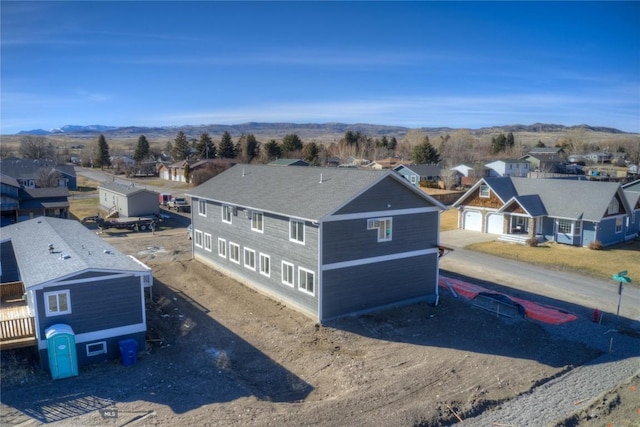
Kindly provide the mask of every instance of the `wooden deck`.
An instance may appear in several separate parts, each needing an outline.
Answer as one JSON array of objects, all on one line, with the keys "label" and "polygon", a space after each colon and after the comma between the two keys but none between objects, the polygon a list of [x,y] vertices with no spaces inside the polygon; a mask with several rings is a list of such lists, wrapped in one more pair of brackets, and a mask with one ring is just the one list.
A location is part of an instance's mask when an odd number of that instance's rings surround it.
[{"label": "wooden deck", "polygon": [[35,333],[35,319],[30,314],[27,304],[23,299],[24,287],[21,282],[12,282],[0,285],[0,350],[6,350],[14,348],[33,346],[37,344]]}]

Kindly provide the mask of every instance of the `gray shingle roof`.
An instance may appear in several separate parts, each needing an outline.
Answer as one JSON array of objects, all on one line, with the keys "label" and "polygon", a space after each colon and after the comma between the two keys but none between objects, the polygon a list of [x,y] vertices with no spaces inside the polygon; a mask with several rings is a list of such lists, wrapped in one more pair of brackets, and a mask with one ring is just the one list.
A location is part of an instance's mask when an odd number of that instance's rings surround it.
[{"label": "gray shingle roof", "polygon": [[[23,282],[26,288],[37,286],[43,283],[69,276],[88,270],[149,272],[149,268],[114,248],[77,221],[48,217],[39,217],[30,220],[7,226],[1,228],[1,240],[6,241],[10,239]],[[49,253],[49,244],[53,245],[54,253]]]},{"label": "gray shingle roof", "polygon": [[521,178],[510,178],[519,195],[527,195],[538,194],[550,216],[560,218],[573,218],[591,221],[600,221],[605,214],[612,199],[621,188],[619,183],[611,182],[599,182],[583,180],[535,179]]},{"label": "gray shingle roof", "polygon": [[[411,191],[416,191],[398,174],[390,170],[367,170],[343,168],[288,167],[276,167],[265,165],[252,165],[240,164],[234,166],[197,187],[186,195],[206,199],[307,220],[316,221],[331,213],[379,181],[388,177],[402,183]],[[425,193],[424,199],[432,200]]]},{"label": "gray shingle roof", "polygon": [[155,193],[157,192],[149,190],[139,187],[137,187],[133,184],[127,185],[118,183],[110,182],[106,182],[101,184],[100,184],[99,188],[103,188],[112,192],[128,196],[140,192],[151,192]]}]

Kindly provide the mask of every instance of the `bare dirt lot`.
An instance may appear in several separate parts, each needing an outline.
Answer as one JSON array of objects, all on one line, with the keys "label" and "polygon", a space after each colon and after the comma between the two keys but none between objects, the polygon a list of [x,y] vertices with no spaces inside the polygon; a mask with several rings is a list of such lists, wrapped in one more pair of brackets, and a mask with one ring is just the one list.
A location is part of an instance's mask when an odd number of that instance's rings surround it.
[{"label": "bare dirt lot", "polygon": [[[154,269],[153,299],[148,303],[148,343],[134,366],[124,366],[117,360],[82,368],[78,377],[55,381],[28,361],[29,351],[3,352],[0,425],[37,425],[116,426],[132,425],[247,426],[315,425],[328,426],[443,426],[457,424],[499,406],[601,356],[603,352],[536,322],[496,316],[444,291],[438,307],[416,304],[344,319],[321,325],[191,259],[191,244],[183,227],[151,233],[106,233],[102,236],[125,253],[130,253]],[[579,426],[640,426],[640,378],[636,376],[603,396],[585,396],[585,402],[576,402],[575,416],[558,420],[554,425]]]}]

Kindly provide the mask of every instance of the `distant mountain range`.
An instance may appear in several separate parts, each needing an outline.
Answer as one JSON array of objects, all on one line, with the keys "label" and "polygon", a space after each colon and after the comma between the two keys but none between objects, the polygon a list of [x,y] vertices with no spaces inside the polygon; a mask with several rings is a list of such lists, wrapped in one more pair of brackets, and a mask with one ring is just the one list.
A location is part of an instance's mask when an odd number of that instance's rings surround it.
[{"label": "distant mountain range", "polygon": [[[276,136],[282,136],[293,133],[300,134],[344,134],[347,130],[358,131],[368,136],[385,135],[405,135],[409,130],[415,129],[430,133],[449,133],[459,129],[444,127],[429,127],[415,128],[369,124],[321,123],[308,123],[304,124],[290,123],[272,123],[251,122],[235,125],[218,125],[220,124],[152,127],[141,127],[131,126],[119,127],[99,125],[82,126],[78,125],[68,125],[50,130],[38,129],[27,131],[20,131],[17,135],[47,135],[92,136],[100,133],[113,136],[129,137],[143,135],[165,135],[182,131],[189,136],[198,136],[204,132],[215,135],[228,131],[232,136],[243,134],[268,134]],[[623,134],[627,133],[614,128],[604,127],[597,127],[586,125],[568,126],[553,124],[536,123],[529,125],[511,125],[487,127],[467,130],[480,134],[503,132],[534,132],[538,133],[555,132],[564,132],[574,129],[582,129],[590,131],[617,134]]]}]

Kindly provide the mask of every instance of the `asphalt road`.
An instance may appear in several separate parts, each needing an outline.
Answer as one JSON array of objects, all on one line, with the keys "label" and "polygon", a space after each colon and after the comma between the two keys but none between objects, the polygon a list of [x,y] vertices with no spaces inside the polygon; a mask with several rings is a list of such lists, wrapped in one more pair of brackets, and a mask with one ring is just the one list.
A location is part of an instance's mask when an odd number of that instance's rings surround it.
[{"label": "asphalt road", "polygon": [[[441,232],[441,244],[455,249],[440,260],[440,267],[443,274],[451,273],[455,275],[461,275],[482,281],[484,285],[508,294],[559,307],[581,316],[592,316],[593,310],[597,309],[604,314],[601,322],[606,322],[613,327],[618,324],[640,330],[640,287],[636,284],[625,285],[620,299],[618,292],[618,284],[612,280],[603,280],[571,272],[545,268],[513,260],[509,260],[464,249],[464,246],[480,241],[495,240],[495,236],[463,230]],[[618,319],[616,315],[618,306],[620,301],[620,314]],[[637,260],[640,262],[640,253]]]}]

